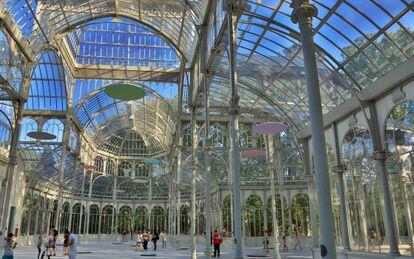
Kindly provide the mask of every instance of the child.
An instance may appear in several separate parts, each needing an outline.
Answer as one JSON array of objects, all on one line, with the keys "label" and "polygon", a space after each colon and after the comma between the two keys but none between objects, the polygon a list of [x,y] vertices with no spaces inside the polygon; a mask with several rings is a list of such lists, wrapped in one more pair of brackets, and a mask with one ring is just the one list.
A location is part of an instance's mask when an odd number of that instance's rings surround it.
[{"label": "child", "polygon": [[138,250],[141,252],[143,251],[143,236],[140,230],[138,233],[137,240],[136,244],[135,251],[139,251]]}]

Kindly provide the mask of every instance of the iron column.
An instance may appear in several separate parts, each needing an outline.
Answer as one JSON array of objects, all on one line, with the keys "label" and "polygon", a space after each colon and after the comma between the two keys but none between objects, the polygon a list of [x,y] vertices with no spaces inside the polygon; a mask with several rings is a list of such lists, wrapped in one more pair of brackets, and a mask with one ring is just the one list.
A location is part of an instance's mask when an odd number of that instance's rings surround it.
[{"label": "iron column", "polygon": [[304,63],[306,74],[306,81],[311,121],[312,140],[314,155],[315,169],[318,204],[319,220],[324,223],[320,225],[320,240],[321,254],[322,258],[336,259],[336,249],[331,198],[329,174],[323,123],[321,100],[318,78],[315,50],[313,39],[312,22],[312,17],[318,16],[316,7],[310,4],[308,0],[293,0],[291,5],[294,9],[291,16],[293,23],[299,23],[301,35],[302,47]]},{"label": "iron column", "polygon": [[240,185],[240,162],[239,139],[239,104],[238,106],[239,99],[237,87],[236,56],[237,22],[237,17],[235,14],[238,7],[233,0],[227,0],[227,16],[228,38],[228,50],[231,96],[229,114],[231,117],[230,122],[231,132],[230,136],[231,140],[231,163],[230,168],[232,177],[233,197],[233,230],[235,250],[234,257],[236,259],[243,259],[242,251],[241,210]]}]

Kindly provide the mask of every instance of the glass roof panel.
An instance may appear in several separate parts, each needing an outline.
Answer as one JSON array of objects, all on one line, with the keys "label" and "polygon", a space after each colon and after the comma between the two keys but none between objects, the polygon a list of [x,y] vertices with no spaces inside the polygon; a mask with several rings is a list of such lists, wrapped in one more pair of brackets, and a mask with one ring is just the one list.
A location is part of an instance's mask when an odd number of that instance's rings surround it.
[{"label": "glass roof panel", "polygon": [[106,0],[86,1],[82,0],[68,1],[63,2],[55,0],[50,1],[42,0],[31,0],[27,1],[15,0],[6,0],[6,8],[9,12],[22,31],[32,42],[32,46],[35,50],[39,51],[43,44],[41,43],[52,42],[55,36],[66,33],[81,24],[92,20],[110,16],[125,17],[130,17],[147,24],[168,38],[180,51],[187,60],[189,60],[193,50],[197,37],[195,24],[199,24],[201,16],[202,0],[187,1],[183,0],[142,0],[138,1],[132,0]]},{"label": "glass roof panel", "polygon": [[124,66],[157,67],[179,67],[179,58],[172,47],[164,40],[154,32],[154,30],[136,21],[125,18],[115,18],[109,17],[96,20],[80,25],[78,28],[67,35],[67,39],[71,46],[72,54],[75,58],[75,61],[80,64],[86,64]]}]

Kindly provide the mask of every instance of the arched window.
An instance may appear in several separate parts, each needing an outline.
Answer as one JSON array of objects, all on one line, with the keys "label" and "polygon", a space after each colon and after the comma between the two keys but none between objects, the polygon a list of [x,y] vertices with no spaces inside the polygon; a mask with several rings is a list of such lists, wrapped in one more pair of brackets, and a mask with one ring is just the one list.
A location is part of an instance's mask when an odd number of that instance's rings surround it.
[{"label": "arched window", "polygon": [[[345,186],[347,206],[349,210],[350,226],[350,239],[358,245],[359,250],[367,251],[371,247],[377,249],[376,244],[370,243],[370,238],[373,234],[379,237],[384,237],[385,232],[383,228],[384,222],[381,211],[383,210],[380,200],[380,194],[381,186],[378,175],[377,162],[372,158],[373,148],[371,136],[369,130],[363,127],[355,126],[347,131],[344,136],[342,144],[342,157],[343,161],[346,166],[345,177]],[[375,217],[369,218],[371,216]]]},{"label": "arched window", "polygon": [[252,134],[251,129],[245,126],[241,126],[240,129],[240,137],[239,141],[240,143],[240,147],[244,149],[248,149],[253,147],[252,138]]},{"label": "arched window", "polygon": [[154,231],[158,230],[158,233],[164,229],[165,225],[165,220],[164,209],[160,206],[155,206],[151,211],[151,223],[152,231]]},{"label": "arched window", "polygon": [[99,216],[100,212],[99,210],[99,206],[95,204],[91,204],[89,208],[89,227],[88,234],[98,234],[99,232]]},{"label": "arched window", "polygon": [[106,176],[99,175],[94,177],[92,188],[92,197],[97,198],[112,198],[113,196],[113,182],[111,178]]},{"label": "arched window", "polygon": [[181,222],[180,224],[181,228],[180,233],[186,235],[190,233],[190,226],[191,222],[190,217],[190,209],[188,205],[181,205],[180,211],[181,219],[180,218]]},{"label": "arched window", "polygon": [[107,161],[106,168],[105,172],[107,176],[113,176],[115,171],[115,164],[113,160],[109,159]]},{"label": "arched window", "polygon": [[148,219],[148,210],[146,207],[142,206],[138,206],[135,211],[134,220],[134,230],[135,232],[139,231],[143,231],[143,230],[148,228],[149,224]]},{"label": "arched window", "polygon": [[72,232],[76,234],[80,234],[84,232],[85,222],[86,216],[85,207],[79,203],[77,203],[73,206],[72,213],[72,222],[71,227],[72,225],[71,232]]},{"label": "arched window", "polygon": [[104,171],[104,162],[102,157],[100,156],[96,156],[94,163],[95,164],[95,168],[96,172],[101,173],[105,172]]},{"label": "arched window", "polygon": [[[406,236],[409,236],[409,219],[414,226],[413,206],[411,202],[414,200],[414,193],[409,186],[414,181],[414,100],[403,100],[395,105],[391,110],[385,122],[385,137],[388,154],[386,162],[389,176],[389,182],[394,200],[394,206],[399,235],[401,236],[400,240],[405,240]],[[372,209],[367,212],[370,213]]]},{"label": "arched window", "polygon": [[292,214],[293,230],[296,230],[301,235],[307,236],[310,235],[310,216],[309,203],[309,199],[308,195],[303,193],[299,193],[294,196],[292,200]]},{"label": "arched window", "polygon": [[264,223],[263,220],[263,206],[262,201],[260,197],[256,195],[251,195],[247,198],[244,213],[245,213],[245,217],[246,223],[245,221],[246,232],[248,236],[254,237],[258,237],[262,236],[263,232]]},{"label": "arched window", "polygon": [[135,176],[138,177],[149,177],[149,168],[148,168],[149,166],[145,163],[138,163],[140,164],[136,164],[135,169]]},{"label": "arched window", "polygon": [[101,224],[100,229],[101,227],[101,233],[104,234],[111,234],[113,227],[112,222],[112,218],[114,210],[114,209],[112,205],[107,205],[102,209]]},{"label": "arched window", "polygon": [[51,140],[46,140],[49,142],[62,142],[63,138],[64,125],[62,121],[58,119],[50,119],[45,122],[44,123],[42,127],[42,131],[52,134],[56,136],[56,138]]},{"label": "arched window", "polygon": [[20,134],[20,141],[35,141],[37,140],[32,138],[28,136],[27,137],[27,133],[35,131],[38,131],[38,123],[32,118],[23,118],[22,120],[22,124]]},{"label": "arched window", "polygon": [[231,201],[231,197],[232,196],[228,195],[223,199],[222,211],[223,223],[223,227],[226,231],[231,233],[232,231],[232,214]]},{"label": "arched window", "polygon": [[[282,202],[282,196],[278,193],[279,194],[275,194],[276,212],[276,216],[278,224],[278,227],[279,233],[284,234],[288,232],[289,223],[288,206],[287,200],[284,196],[283,199],[283,205]],[[268,227],[269,235],[273,234],[273,227],[272,220],[268,220],[273,218],[272,217],[272,210],[271,197],[268,198],[267,209]]]},{"label": "arched window", "polygon": [[132,172],[132,164],[130,162],[126,161],[123,161],[119,164],[118,169],[118,176],[121,177],[130,177]]},{"label": "arched window", "polygon": [[129,232],[132,227],[132,220],[133,218],[132,211],[131,207],[127,206],[122,206],[119,211],[118,218],[118,233],[120,234],[124,231],[125,231]]},{"label": "arched window", "polygon": [[218,147],[226,147],[227,145],[227,131],[225,126],[217,123],[210,126],[210,133],[212,140],[212,146],[217,148]]},{"label": "arched window", "polygon": [[42,110],[59,110],[63,111],[67,109],[66,91],[65,82],[64,71],[61,58],[58,55],[54,50],[46,50],[41,53],[36,60],[37,64],[32,72],[31,79],[31,85],[29,93],[29,97],[25,105],[25,109]]},{"label": "arched window", "polygon": [[69,227],[70,209],[71,209],[70,206],[69,202],[65,202],[62,207],[62,212],[60,216],[61,216],[60,223],[60,232],[63,233],[64,229],[68,229]]}]

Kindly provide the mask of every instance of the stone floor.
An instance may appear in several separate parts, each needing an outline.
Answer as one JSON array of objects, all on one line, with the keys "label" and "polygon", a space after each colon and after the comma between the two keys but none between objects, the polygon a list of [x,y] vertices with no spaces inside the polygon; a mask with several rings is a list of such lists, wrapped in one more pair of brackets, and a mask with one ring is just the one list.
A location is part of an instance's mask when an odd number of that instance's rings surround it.
[{"label": "stone floor", "polygon": [[[140,252],[134,252],[133,242],[123,243],[101,242],[84,242],[78,247],[79,253],[78,258],[101,258],[99,259],[108,258],[124,259],[131,258],[149,258],[147,257],[143,257]],[[173,258],[186,259],[190,258],[190,251],[188,250],[177,251],[169,244],[166,249],[158,249],[156,258]],[[35,247],[24,247],[15,249],[15,259],[31,259],[36,258],[37,252]],[[302,258],[300,259],[312,258],[310,248],[304,248],[303,250],[295,251],[293,250],[289,252],[281,253],[283,259],[294,258]],[[244,255],[253,254],[262,254],[263,250],[260,248],[246,248],[244,251]],[[233,258],[231,249],[224,247],[222,253],[221,258]],[[51,258],[68,258],[63,256],[62,247],[58,247],[58,256]],[[198,254],[198,258],[204,258],[203,249],[200,245]],[[253,257],[245,257],[248,258],[255,258]],[[147,252],[153,252],[152,250]],[[88,252],[90,253],[83,253]]]}]

